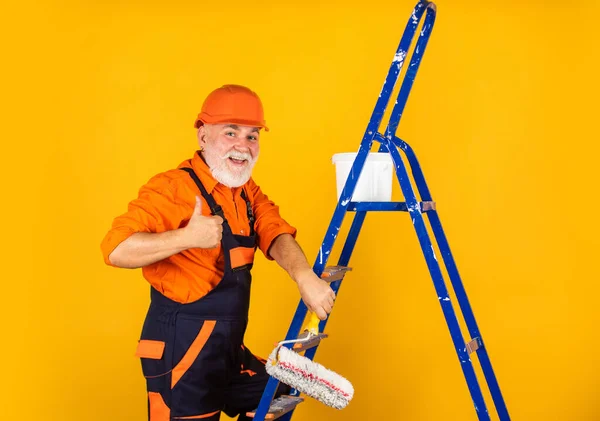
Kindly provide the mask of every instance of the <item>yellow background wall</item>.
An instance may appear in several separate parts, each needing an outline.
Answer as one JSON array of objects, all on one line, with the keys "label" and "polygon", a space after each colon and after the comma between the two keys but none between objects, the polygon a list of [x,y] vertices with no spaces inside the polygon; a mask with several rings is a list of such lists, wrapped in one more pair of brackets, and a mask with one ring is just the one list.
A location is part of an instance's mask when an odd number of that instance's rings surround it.
[{"label": "yellow background wall", "polygon": [[[145,413],[144,384],[134,350],[148,302],[148,287],[139,272],[104,267],[98,245],[113,219],[151,176],[191,156],[196,146],[192,123],[207,92],[225,83],[247,84],[261,94],[271,131],[263,136],[261,157],[254,177],[299,230],[299,241],[313,262],[335,205],[334,152],[356,151],[396,47],[416,1],[375,1],[359,4],[338,1],[122,2],[44,1],[5,5],[2,18],[2,192],[3,234],[0,420],[144,420]],[[598,330],[600,289],[596,262],[600,233],[596,216],[598,200],[598,40],[598,2],[439,1],[436,24],[398,133],[414,147],[426,175],[513,420],[600,420]],[[318,352],[319,361],[349,378],[357,389],[354,401],[341,413],[311,400],[299,408],[294,419],[476,420],[475,414],[429,275],[407,215],[369,214],[352,260],[353,272],[347,278],[327,330],[331,337]],[[247,345],[263,356],[284,336],[298,299],[296,288],[277,265],[258,259]]]}]

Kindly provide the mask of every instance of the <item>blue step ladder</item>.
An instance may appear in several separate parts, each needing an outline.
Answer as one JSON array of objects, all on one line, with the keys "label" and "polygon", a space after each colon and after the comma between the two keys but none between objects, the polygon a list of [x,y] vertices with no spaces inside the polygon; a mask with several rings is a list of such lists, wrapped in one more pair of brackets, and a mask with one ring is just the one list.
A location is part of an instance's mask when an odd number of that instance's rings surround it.
[{"label": "blue step ladder", "polygon": [[[415,154],[410,146],[395,134],[435,21],[436,7],[434,3],[421,0],[414,8],[402,37],[353,164],[341,193],[330,224],[313,267],[314,273],[331,282],[331,287],[337,294],[345,275],[349,269],[348,264],[367,212],[390,211],[400,211],[409,213],[427,263],[444,316],[470,392],[478,419],[482,421],[491,419],[469,355],[476,352],[500,421],[506,421],[510,418],[490,361],[487,350],[470,305],[432,198]],[[358,179],[374,142],[379,142],[379,153],[390,153],[405,202],[355,202],[351,201]],[[257,410],[247,413],[257,421],[272,419],[290,420],[296,407],[303,399],[295,389],[288,395],[273,400],[279,381],[270,377]],[[465,342],[425,223],[424,214],[428,216],[429,221],[471,338]],[[383,116],[423,14],[426,16],[387,126],[383,135],[379,131]],[[337,265],[325,267],[347,211],[355,214]],[[298,338],[307,313],[305,305],[301,299],[285,339],[289,340]],[[321,334],[313,343],[294,348],[298,352],[305,352],[304,356],[313,360],[320,341],[327,335]],[[409,163],[420,200],[416,196],[399,150],[403,151]],[[319,332],[324,332],[327,320],[319,324]]]}]

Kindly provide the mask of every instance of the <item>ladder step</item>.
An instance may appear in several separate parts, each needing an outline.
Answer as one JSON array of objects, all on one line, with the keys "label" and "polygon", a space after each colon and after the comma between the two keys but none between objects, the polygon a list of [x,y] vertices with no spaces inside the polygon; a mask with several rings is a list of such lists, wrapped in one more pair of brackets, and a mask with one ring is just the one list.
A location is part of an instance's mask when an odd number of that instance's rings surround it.
[{"label": "ladder step", "polygon": [[[297,352],[301,352],[319,345],[321,340],[326,338],[329,336],[324,333],[319,333],[319,334],[305,342],[295,343],[293,346],[293,350]],[[308,335],[308,332],[303,332],[297,339],[301,339],[307,335]]]},{"label": "ladder step", "polygon": [[[408,211],[408,207],[406,202],[350,202],[348,205],[347,211]],[[436,210],[436,203],[433,201],[424,201],[419,203],[422,212],[426,212]]]},{"label": "ladder step", "polygon": [[340,280],[345,276],[346,272],[351,271],[353,268],[342,266],[327,266],[322,273],[321,278],[328,282],[332,282]]},{"label": "ladder step", "polygon": [[480,338],[476,337],[466,344],[466,348],[469,354],[471,354],[475,352],[480,348],[484,345],[483,344]]},{"label": "ladder step", "polygon": [[[273,420],[278,418],[284,415],[292,410],[299,404],[304,401],[304,398],[295,396],[283,395],[272,401],[268,412],[264,419],[269,420]],[[255,409],[254,411],[246,413],[246,416],[254,418],[256,411]]]}]

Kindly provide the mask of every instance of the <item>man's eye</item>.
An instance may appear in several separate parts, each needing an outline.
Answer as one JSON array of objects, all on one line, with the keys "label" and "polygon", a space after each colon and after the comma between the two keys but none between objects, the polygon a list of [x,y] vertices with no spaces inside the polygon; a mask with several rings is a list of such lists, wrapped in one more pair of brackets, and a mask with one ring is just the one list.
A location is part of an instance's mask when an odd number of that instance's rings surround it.
[{"label": "man's eye", "polygon": [[253,141],[253,142],[258,140],[259,139],[255,136],[248,136],[248,140]]},{"label": "man's eye", "polygon": [[235,133],[233,132],[226,132],[226,136],[235,136]]}]

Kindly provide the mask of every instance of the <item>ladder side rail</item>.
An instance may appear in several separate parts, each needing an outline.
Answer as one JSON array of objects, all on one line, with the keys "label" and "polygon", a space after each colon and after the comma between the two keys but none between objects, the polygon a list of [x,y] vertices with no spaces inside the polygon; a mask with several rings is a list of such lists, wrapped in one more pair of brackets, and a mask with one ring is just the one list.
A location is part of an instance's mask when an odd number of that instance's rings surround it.
[{"label": "ladder side rail", "polygon": [[[354,219],[346,240],[345,244],[338,261],[338,265],[343,266],[348,266],[355,245],[362,226],[364,222],[367,212],[356,212]],[[303,355],[313,361],[319,345],[307,350]],[[336,294],[337,295],[341,286],[342,280],[339,280],[331,283],[331,287]],[[296,408],[281,417],[281,421],[290,421]],[[320,322],[318,331],[323,332],[330,317]],[[291,395],[298,395],[296,390],[292,389]]]},{"label": "ladder side rail", "polygon": [[[435,6],[428,1],[420,0],[414,8],[404,31],[382,87],[361,142],[355,159],[341,193],[328,230],[328,234],[332,233],[332,228],[340,226],[345,212],[353,194],[356,183],[361,173],[373,143],[374,138],[377,134],[393,91],[404,63],[404,59],[414,36],[421,16],[425,10],[435,10]],[[321,250],[331,250],[330,241],[327,236]]]},{"label": "ladder side rail", "polygon": [[[417,6],[411,17],[407,26],[413,34],[416,30],[425,10],[427,11],[425,20],[410,61],[388,123],[385,132],[385,136],[390,140],[395,134],[398,126],[423,56],[435,22],[436,12],[436,8],[435,4],[428,1],[421,1]],[[400,66],[405,59],[410,47],[411,40],[406,44],[401,44],[402,48],[396,55],[396,60],[400,60]]]},{"label": "ladder side rail", "polygon": [[[479,338],[481,345],[477,351],[477,355],[483,371],[497,411],[501,421],[509,421],[510,417],[489,357],[488,352],[478,326],[463,283],[453,256],[437,210],[428,211],[428,217],[456,296],[468,329],[471,338]],[[411,167],[414,179],[422,199],[426,201],[432,200],[424,175],[414,151],[407,142],[395,137],[392,142],[399,148],[404,151]]]},{"label": "ladder side rail", "polygon": [[[343,266],[348,266],[349,262],[367,213],[365,210],[360,212],[356,212],[352,225],[349,232],[342,252],[338,261],[338,265]],[[314,359],[318,346],[307,350],[304,356],[312,360]],[[336,294],[336,298],[337,300],[337,295],[341,286],[341,280],[330,283],[331,287]],[[319,328],[319,332],[323,332],[330,317],[320,322]]]},{"label": "ladder side rail", "polygon": [[445,284],[444,279],[431,242],[420,207],[410,182],[408,174],[399,152],[392,142],[383,138],[391,154],[401,189],[407,203],[411,219],[414,227],[436,290],[441,307],[458,357],[473,401],[476,412],[480,421],[489,421],[490,417],[471,361],[467,351],[465,342]]}]

